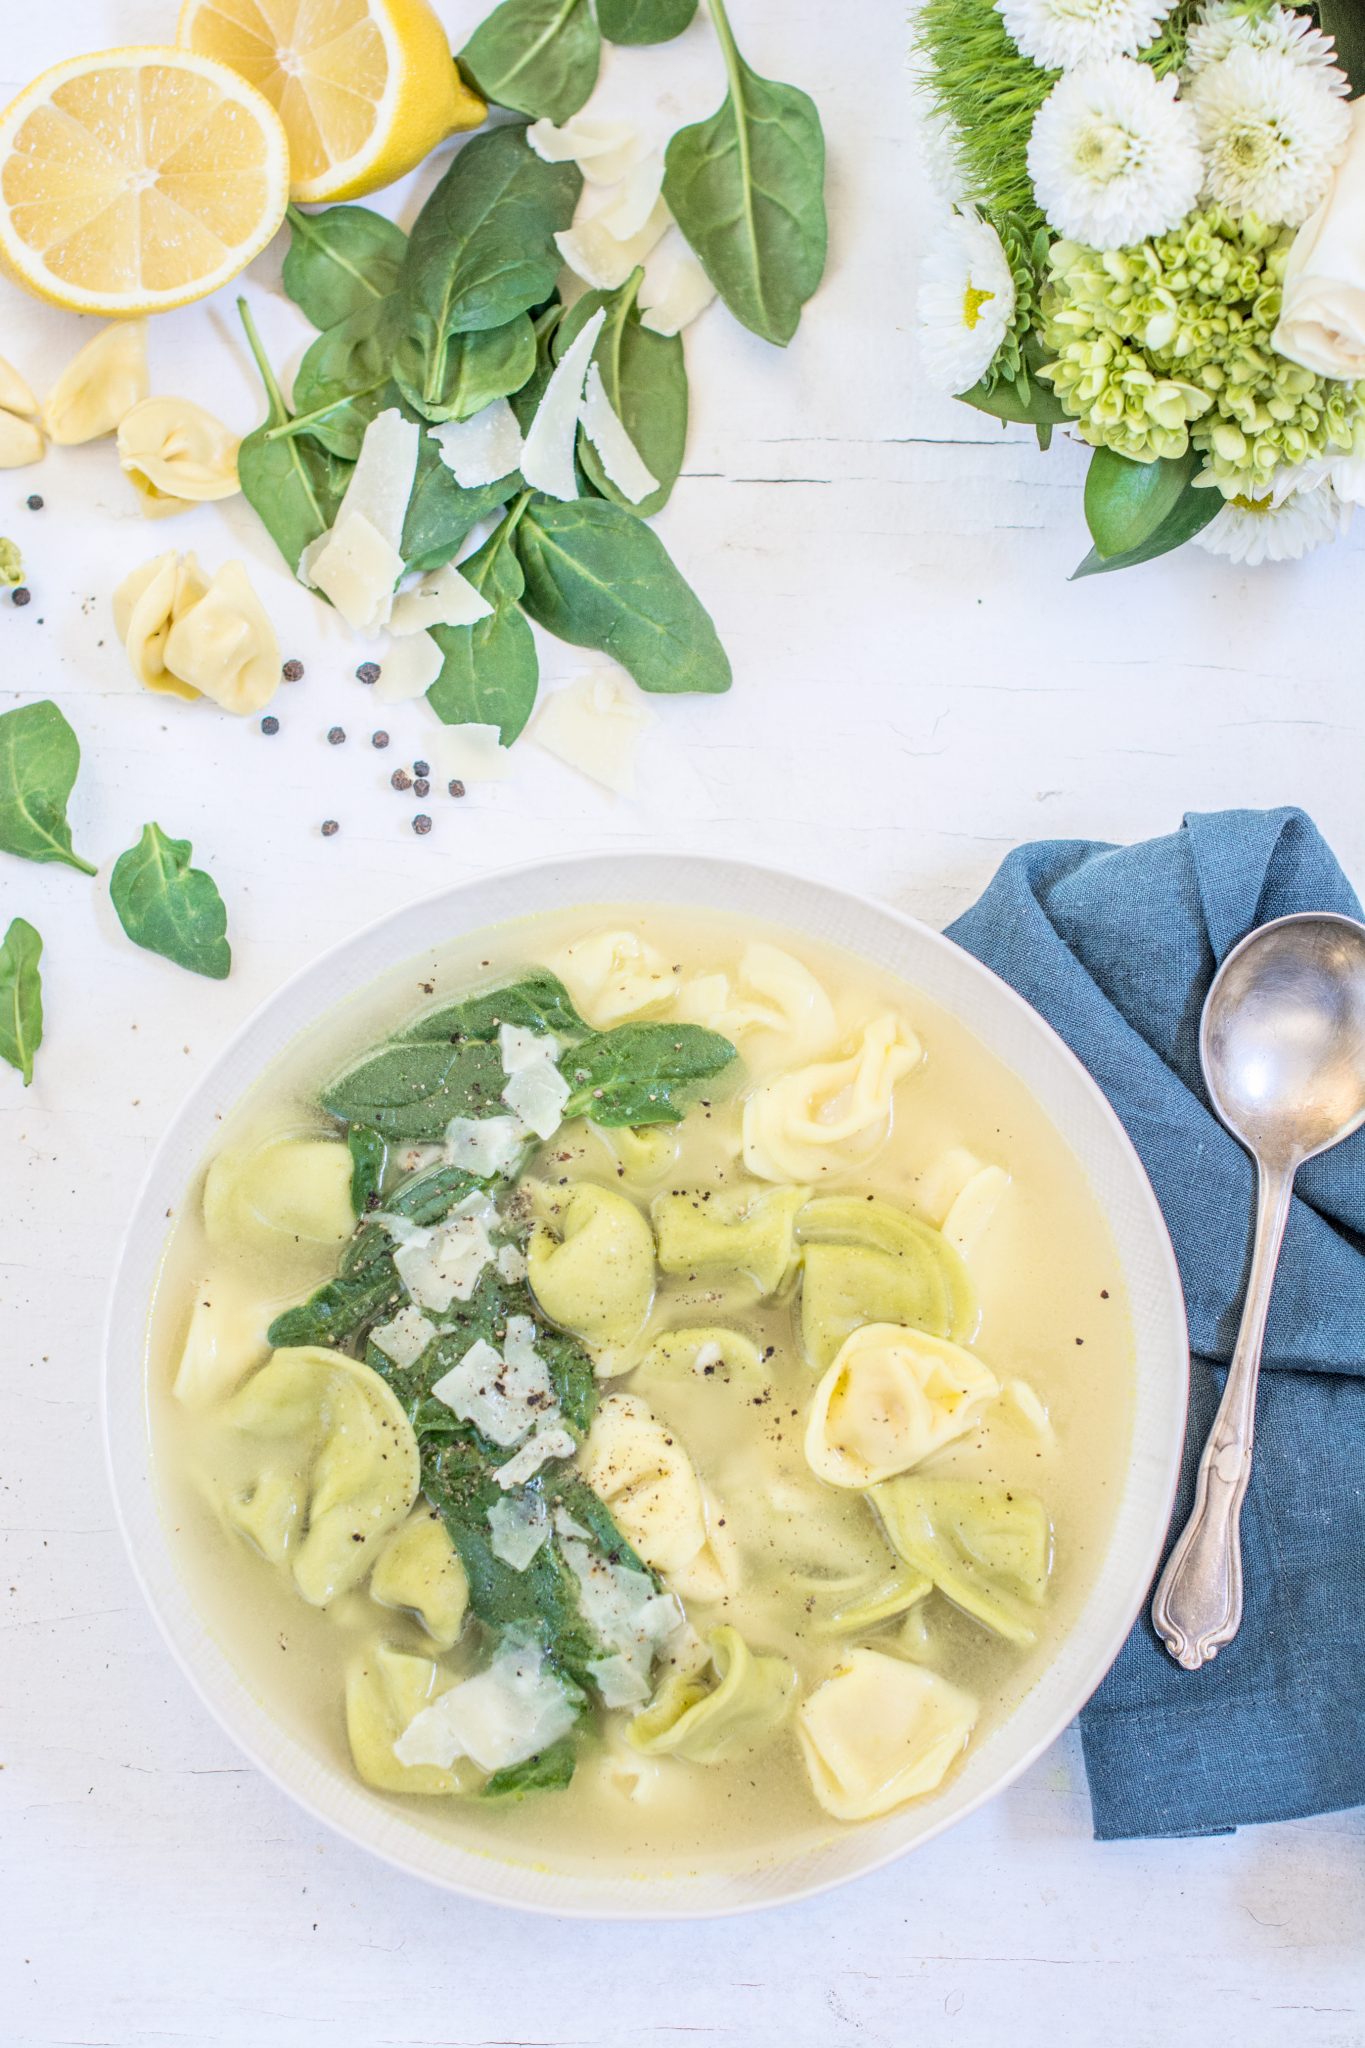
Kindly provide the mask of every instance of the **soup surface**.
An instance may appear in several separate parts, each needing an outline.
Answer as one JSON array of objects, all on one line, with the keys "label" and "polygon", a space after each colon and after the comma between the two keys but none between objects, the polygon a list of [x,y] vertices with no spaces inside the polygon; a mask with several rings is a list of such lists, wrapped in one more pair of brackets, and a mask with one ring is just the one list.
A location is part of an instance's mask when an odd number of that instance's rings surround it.
[{"label": "soup surface", "polygon": [[1103,1553],[1125,1463],[1132,1391],[1132,1338],[1114,1248],[1075,1160],[1024,1089],[954,1020],[867,962],[738,919],[622,904],[523,921],[439,948],[320,1021],[235,1109],[173,1229],[150,1323],[151,1414],[159,1492],[195,1603],[270,1712],[315,1751],[469,1849],[552,1867],[636,1873],[748,1867],[933,1793],[1027,1691],[1078,1613]]}]

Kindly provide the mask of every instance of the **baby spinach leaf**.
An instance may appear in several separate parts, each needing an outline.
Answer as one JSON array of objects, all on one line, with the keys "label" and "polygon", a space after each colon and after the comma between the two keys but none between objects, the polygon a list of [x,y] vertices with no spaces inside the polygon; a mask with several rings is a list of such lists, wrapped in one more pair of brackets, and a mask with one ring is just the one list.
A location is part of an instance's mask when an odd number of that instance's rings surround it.
[{"label": "baby spinach leaf", "polygon": [[638,517],[652,517],[666,502],[681,470],[688,422],[688,385],[681,336],[662,336],[642,326],[635,301],[644,273],[639,267],[616,293],[588,292],[579,299],[562,322],[554,344],[558,356],[600,307],[606,316],[593,353],[608,398],[659,486],[639,503],[627,499],[607,477],[596,450],[581,427],[578,438],[578,460],[594,490]]},{"label": "baby spinach leaf", "polygon": [[573,1090],[563,1112],[566,1119],[582,1115],[603,1126],[640,1125],[680,1121],[687,1106],[679,1099],[694,1086],[717,1075],[737,1057],[734,1045],[719,1034],[688,1024],[636,1023],[593,1035],[561,1058],[560,1070]]},{"label": "baby spinach leaf", "polygon": [[477,1118],[504,1113],[500,1099],[505,1077],[496,1047],[474,1042],[396,1042],[373,1052],[323,1092],[323,1107],[346,1122],[366,1122],[391,1141],[418,1143],[441,1139],[451,1118],[458,1116]]},{"label": "baby spinach leaf", "polygon": [[428,573],[443,566],[453,558],[475,525],[513,497],[520,486],[517,472],[486,486],[462,488],[441,458],[438,444],[424,430],[420,437],[415,477],[404,525],[402,549],[407,569]]},{"label": "baby spinach leaf", "polygon": [[1141,464],[1101,446],[1093,451],[1088,469],[1084,495],[1085,516],[1097,552],[1106,559],[1138,549],[1157,531],[1190,485],[1203,458],[1192,448],[1183,456]]},{"label": "baby spinach leaf", "polygon": [[534,1792],[564,1789],[572,1780],[577,1762],[577,1746],[572,1736],[564,1736],[545,1749],[522,1761],[495,1771],[480,1788],[479,1797],[486,1799],[504,1799],[517,1802]]},{"label": "baby spinach leaf", "polygon": [[657,44],[674,38],[689,26],[696,12],[697,0],[597,0],[597,16],[602,35],[615,44]]},{"label": "baby spinach leaf", "polygon": [[519,607],[525,581],[512,542],[517,514],[511,512],[472,557],[461,563],[461,571],[495,609],[468,627],[438,626],[431,631],[445,658],[443,668],[427,693],[428,702],[446,724],[475,723],[497,724],[502,746],[510,746],[523,730],[534,706],[538,685],[538,657],[532,632]]},{"label": "baby spinach leaf", "polygon": [[293,385],[294,417],[266,432],[272,442],[302,433],[310,434],[332,453],[352,462],[358,455],[366,427],[393,397],[392,364],[398,303],[393,299],[373,300],[318,336],[303,356]]},{"label": "baby spinach leaf", "polygon": [[562,503],[536,493],[521,518],[514,540],[526,582],[522,602],[529,616],[562,641],[603,651],[626,668],[641,688],[656,692],[723,692],[731,686],[731,668],[711,620],[650,527],[615,504],[596,498]]},{"label": "baby spinach leaf", "polygon": [[802,307],[821,281],[827,249],[827,224],[823,191],[825,154],[822,128],[814,102],[802,90],[758,76],[738,53],[722,0],[713,0],[711,12],[730,84],[725,101],[710,119],[676,131],[667,148],[663,192],[676,220],[716,289],[742,323],[764,338],[784,346],[796,331]]},{"label": "baby spinach leaf", "polygon": [[417,336],[399,338],[392,373],[407,402],[426,419],[437,422],[468,419],[494,400],[521,389],[533,372],[536,361],[536,336],[530,318],[522,314],[500,327],[448,336],[443,352],[440,382],[428,390],[430,364]]},{"label": "baby spinach leaf", "polygon": [[389,1319],[403,1302],[404,1290],[390,1259],[351,1274],[340,1274],[320,1287],[307,1301],[278,1315],[267,1329],[267,1341],[274,1348],[310,1345],[342,1348],[371,1326]]},{"label": "baby spinach leaf", "polygon": [[387,1159],[387,1144],[381,1132],[357,1123],[347,1132],[347,1141],[352,1160],[351,1192],[352,1206],[357,1216],[363,1218],[369,1210],[378,1205]]},{"label": "baby spinach leaf", "polygon": [[584,105],[596,82],[600,60],[600,36],[590,0],[504,0],[482,22],[459,54],[459,65],[470,77],[479,93],[492,103],[561,124]]},{"label": "baby spinach leaf", "polygon": [[408,242],[402,229],[379,213],[358,205],[337,205],[309,215],[293,204],[287,209],[291,240],[281,269],[284,289],[316,328],[329,329],[392,292]]},{"label": "baby spinach leaf", "polygon": [[60,862],[92,876],[97,869],[74,853],[65,809],[79,769],[80,751],[75,732],[52,700],[41,700],[0,714],[0,849],[39,863]]},{"label": "baby spinach leaf", "polygon": [[231,951],[226,935],[226,912],[216,885],[206,872],[191,867],[191,842],[171,838],[155,823],[147,824],[138,843],[119,857],[110,876],[110,896],[123,929],[134,943],[196,973],[217,979],[225,978],[231,969]]},{"label": "baby spinach leaf", "polygon": [[547,969],[538,968],[519,979],[419,1016],[403,1029],[402,1038],[408,1042],[475,1040],[492,1042],[503,1023],[545,1035],[582,1036],[588,1031],[562,982]]},{"label": "baby spinach leaf", "polygon": [[1223,499],[1217,489],[1199,489],[1190,480],[1180,496],[1144,541],[1125,552],[1104,556],[1094,547],[1074,571],[1071,580],[1081,580],[1093,575],[1140,565],[1182,546],[1213,519],[1222,507]]},{"label": "baby spinach leaf", "polygon": [[0,948],[0,1057],[21,1073],[25,1088],[32,1084],[35,1054],[43,1035],[42,991],[39,964],[43,941],[34,927],[21,917],[15,917],[10,924]]},{"label": "baby spinach leaf", "polygon": [[423,1228],[442,1220],[456,1204],[482,1185],[481,1181],[464,1169],[449,1163],[442,1163],[413,1175],[391,1194],[386,1203],[387,1213],[398,1214]]},{"label": "baby spinach leaf", "polygon": [[266,420],[243,440],[238,451],[238,471],[242,490],[294,574],[305,546],[330,528],[346,487],[351,467],[308,435],[271,439],[271,430],[285,426],[290,420],[278,383],[264,354],[246,300],[238,298],[238,308],[265,392],[268,410]]},{"label": "baby spinach leaf", "polygon": [[525,386],[509,398],[512,409],[523,434],[528,430],[555,367],[555,342],[558,328],[565,315],[563,304],[556,298],[532,317],[537,345],[536,365]]},{"label": "baby spinach leaf", "polygon": [[570,1428],[581,1436],[588,1430],[596,1412],[599,1396],[599,1388],[592,1359],[576,1340],[564,1332],[544,1330],[537,1335],[536,1348],[548,1365],[558,1404]]}]

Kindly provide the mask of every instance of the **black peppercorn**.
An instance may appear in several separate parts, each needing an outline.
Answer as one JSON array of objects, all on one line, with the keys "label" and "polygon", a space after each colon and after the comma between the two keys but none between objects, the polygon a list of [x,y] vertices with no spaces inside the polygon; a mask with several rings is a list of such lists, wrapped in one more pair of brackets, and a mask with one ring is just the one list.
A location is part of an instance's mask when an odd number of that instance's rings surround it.
[{"label": "black peppercorn", "polygon": [[391,776],[391,786],[397,791],[407,791],[412,785],[412,779],[402,767],[394,770]]},{"label": "black peppercorn", "polygon": [[281,724],[277,716],[267,715],[260,720],[260,729],[263,734],[272,735],[278,733]]},{"label": "black peppercorn", "polygon": [[297,659],[292,658],[284,662],[281,673],[284,681],[295,682],[302,679],[304,674],[304,664]]},{"label": "black peppercorn", "polygon": [[462,798],[466,793],[465,783],[458,779],[452,779],[448,785],[449,794],[455,798]]},{"label": "black peppercorn", "polygon": [[321,831],[323,836],[327,837],[334,836],[339,830],[338,820],[328,819],[322,822]]},{"label": "black peppercorn", "polygon": [[378,664],[370,660],[361,664],[355,672],[358,681],[367,686],[375,684],[379,679],[381,671]]},{"label": "black peppercorn", "polygon": [[424,760],[416,760],[413,764],[413,773],[415,777],[423,778],[430,776],[430,764]]},{"label": "black peppercorn", "polygon": [[412,820],[412,829],[420,836],[428,834],[432,828],[432,821],[429,815],[422,813],[417,813]]},{"label": "black peppercorn", "polygon": [[20,585],[12,589],[12,603],[16,606],[21,608],[27,606],[31,601],[31,592],[26,586]]},{"label": "black peppercorn", "polygon": [[419,775],[414,779],[412,787],[415,795],[420,798],[426,797],[430,791],[430,783],[427,777],[423,775]]},{"label": "black peppercorn", "polygon": [[335,726],[328,730],[327,737],[328,743],[333,746],[343,744],[346,738],[346,734],[343,728],[339,726]]},{"label": "black peppercorn", "polygon": [[43,509],[44,503],[44,499],[40,494],[34,493],[29,496],[26,501],[28,509],[35,511]]},{"label": "black peppercorn", "polygon": [[387,731],[377,730],[372,735],[372,746],[382,750],[390,744],[390,737]]}]

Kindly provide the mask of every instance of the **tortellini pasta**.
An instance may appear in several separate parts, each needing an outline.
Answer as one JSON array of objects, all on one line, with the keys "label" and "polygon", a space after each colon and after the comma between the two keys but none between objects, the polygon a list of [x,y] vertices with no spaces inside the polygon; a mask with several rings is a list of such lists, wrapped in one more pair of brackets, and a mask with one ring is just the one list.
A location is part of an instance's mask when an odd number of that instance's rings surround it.
[{"label": "tortellini pasta", "polygon": [[798,1216],[797,1235],[805,1247],[802,1284],[802,1340],[810,1362],[823,1369],[853,1332],[868,1322],[900,1323],[964,1343],[974,1335],[980,1315],[976,1294],[961,1258],[938,1232],[882,1199],[832,1196],[812,1200]]},{"label": "tortellini pasta", "polygon": [[354,1657],[346,1676],[346,1719],[349,1744],[357,1772],[364,1782],[379,1790],[409,1794],[448,1795],[464,1789],[460,1763],[445,1769],[431,1764],[402,1764],[393,1747],[413,1720],[454,1684],[452,1676],[432,1659],[411,1655],[379,1642]]},{"label": "tortellini pasta", "polygon": [[806,1459],[817,1476],[837,1486],[866,1488],[907,1470],[966,1431],[999,1388],[995,1376],[967,1350],[919,1331],[892,1324],[870,1324],[855,1332],[845,1343],[818,1386],[810,1407],[805,1440]]},{"label": "tortellini pasta", "polygon": [[697,976],[682,986],[672,1013],[739,1042],[746,1067],[752,1075],[761,1077],[775,1068],[814,1058],[836,1042],[837,1028],[832,1002],[813,974],[794,956],[767,942],[755,941],[745,947],[734,983],[724,972]]},{"label": "tortellini pasta", "polygon": [[207,1234],[215,1246],[244,1248],[278,1257],[294,1247],[303,1258],[336,1249],[350,1237],[355,1220],[351,1197],[352,1165],[348,1146],[333,1140],[286,1136],[257,1146],[223,1151],[210,1164],[204,1185],[203,1210]]},{"label": "tortellini pasta", "polygon": [[195,502],[220,500],[240,490],[237,466],[238,437],[194,401],[170,396],[142,399],[118,422],[117,439],[120,464],[138,491],[145,512],[152,516],[176,512]]},{"label": "tortellini pasta", "polygon": [[728,1761],[772,1738],[787,1716],[797,1688],[797,1675],[791,1664],[781,1656],[755,1654],[735,1629],[723,1625],[707,1637],[714,1682],[709,1682],[705,1672],[667,1679],[654,1702],[633,1720],[628,1731],[630,1743],[645,1755],[673,1755],[704,1766]]},{"label": "tortellini pasta", "polygon": [[648,1315],[655,1284],[654,1247],[649,1224],[626,1196],[587,1181],[577,1183],[550,1202],[555,1229],[542,1222],[531,1235],[526,1252],[530,1285],[538,1303],[553,1321],[576,1333],[598,1352],[598,1368],[609,1373],[617,1368],[617,1354],[639,1334]]},{"label": "tortellini pasta", "polygon": [[279,647],[274,630],[240,562],[229,562],[207,581],[192,554],[181,560],[172,552],[142,566],[123,581],[114,595],[115,624],[135,674],[145,685],[190,700],[204,695],[236,715],[255,714],[274,696],[280,677]]},{"label": "tortellini pasta", "polygon": [[149,387],[145,319],[111,323],[100,330],[75,356],[49,394],[42,412],[49,438],[59,445],[77,444],[114,433],[125,415],[147,396]]},{"label": "tortellini pasta", "polygon": [[264,1360],[269,1348],[266,1336],[267,1314],[259,1301],[243,1293],[227,1274],[202,1281],[195,1294],[188,1329],[173,1382],[174,1396],[188,1407],[205,1407],[229,1393],[252,1367]]},{"label": "tortellini pasta", "polygon": [[1051,1565],[1051,1524],[1041,1499],[1019,1488],[992,1481],[906,1477],[874,1487],[872,1496],[892,1544],[910,1567],[927,1575],[948,1599],[992,1631],[1021,1647],[1035,1641],[1037,1615],[1046,1598]]},{"label": "tortellini pasta", "polygon": [[732,1389],[750,1399],[770,1386],[770,1375],[757,1343],[742,1333],[719,1326],[699,1326],[667,1331],[655,1338],[636,1371],[633,1383],[687,1386],[711,1386],[721,1389]]},{"label": "tortellini pasta", "polygon": [[271,1562],[289,1571],[297,1590],[311,1605],[322,1606],[359,1584],[370,1570],[383,1540],[405,1519],[417,1496],[420,1474],[417,1444],[406,1414],[387,1384],[365,1365],[339,1352],[312,1346],[278,1350],[227,1402],[222,1418],[235,1442],[237,1473],[223,1500],[228,1521],[252,1540]]},{"label": "tortellini pasta", "polygon": [[443,1649],[451,1647],[460,1636],[468,1601],[468,1586],[465,1571],[443,1521],[435,1511],[420,1503],[409,1520],[388,1539],[371,1573],[369,1592],[381,1605],[414,1613],[429,1636]]},{"label": "tortellini pasta", "polygon": [[665,1193],[657,1197],[651,1207],[660,1267],[665,1273],[698,1275],[714,1272],[742,1272],[751,1278],[762,1296],[776,1292],[793,1269],[796,1256],[794,1231],[795,1217],[809,1197],[808,1187],[770,1189],[752,1185],[728,1190]]},{"label": "tortellini pasta", "polygon": [[173,624],[198,602],[209,586],[193,552],[180,557],[173,551],[148,561],[129,574],[113,593],[114,624],[136,677],[145,687],[193,701],[201,692],[171,673],[165,662],[165,646]]},{"label": "tortellini pasta", "polygon": [[682,1596],[704,1602],[724,1597],[733,1576],[733,1557],[718,1528],[712,1529],[706,1497],[686,1450],[640,1396],[614,1393],[601,1403],[580,1453],[580,1468],[587,1483],[607,1505],[622,1532],[642,1558]]},{"label": "tortellini pasta", "polygon": [[889,1011],[866,1025],[855,1048],[844,1058],[806,1066],[761,1084],[746,1099],[743,1110],[743,1156],[748,1170],[764,1180],[819,1183],[865,1164],[879,1151],[891,1133],[894,1088],[922,1059],[921,1043],[903,1018]]},{"label": "tortellini pasta", "polygon": [[868,1648],[852,1648],[833,1673],[800,1705],[796,1727],[814,1794],[823,1808],[840,1821],[870,1819],[936,1789],[966,1746],[977,1718],[977,1701],[933,1671]]},{"label": "tortellini pasta", "polygon": [[18,371],[4,359],[0,357],[0,469],[26,466],[41,459],[45,451],[44,435],[38,421],[38,405],[33,393]]},{"label": "tortellini pasta", "polygon": [[658,1009],[673,998],[679,986],[679,972],[655,949],[630,930],[610,930],[589,935],[568,945],[551,964],[569,989],[581,1014],[599,1030]]},{"label": "tortellini pasta", "polygon": [[874,1567],[837,1578],[800,1580],[807,1587],[806,1608],[816,1633],[845,1636],[864,1633],[907,1614],[933,1591],[932,1579],[898,1562]]}]

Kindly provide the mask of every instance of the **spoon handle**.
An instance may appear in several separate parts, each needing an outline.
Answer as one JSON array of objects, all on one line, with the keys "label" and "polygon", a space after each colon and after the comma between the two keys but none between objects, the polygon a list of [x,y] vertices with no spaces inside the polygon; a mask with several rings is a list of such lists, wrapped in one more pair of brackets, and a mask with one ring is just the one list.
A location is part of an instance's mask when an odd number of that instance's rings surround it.
[{"label": "spoon handle", "polygon": [[1270,1167],[1258,1165],[1258,1201],[1251,1271],[1238,1337],[1223,1396],[1200,1460],[1192,1512],[1158,1582],[1151,1609],[1153,1625],[1171,1656],[1186,1670],[1199,1669],[1238,1633],[1243,1611],[1243,1581],[1240,1536],[1240,1514],[1252,1467],[1255,1399],[1271,1293],[1290,1205],[1294,1176],[1293,1166]]}]

